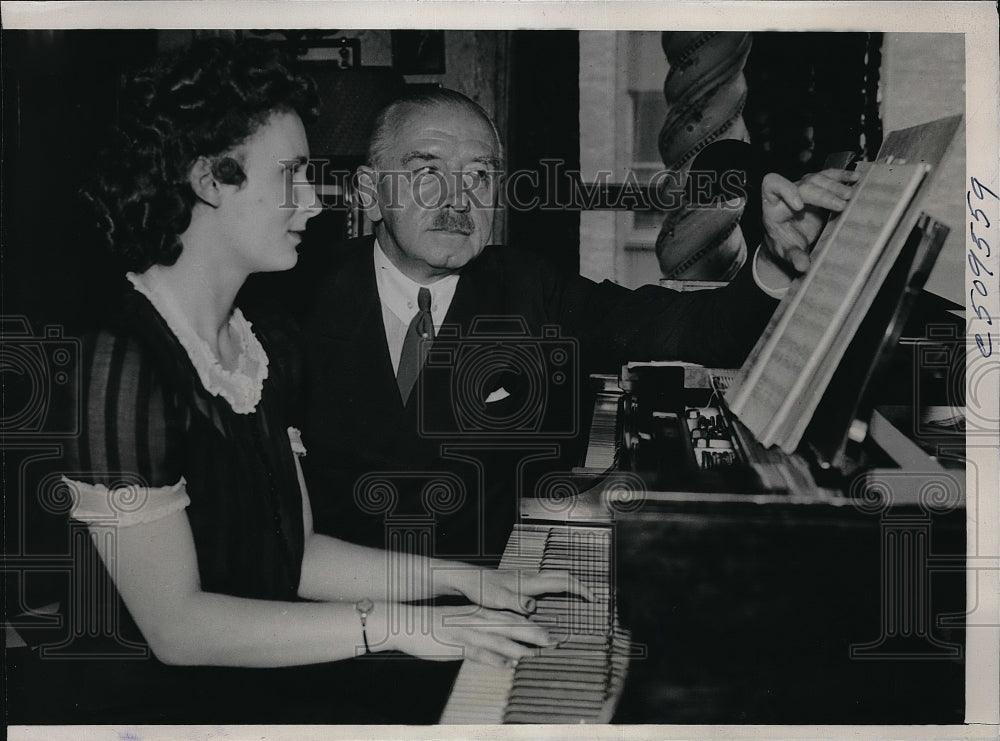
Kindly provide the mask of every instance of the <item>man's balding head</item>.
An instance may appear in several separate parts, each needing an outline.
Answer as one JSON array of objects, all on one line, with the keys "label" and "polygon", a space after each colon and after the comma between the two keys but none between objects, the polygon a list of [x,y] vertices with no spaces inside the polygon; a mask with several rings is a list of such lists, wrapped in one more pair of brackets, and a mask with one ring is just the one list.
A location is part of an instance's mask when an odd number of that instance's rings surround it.
[{"label": "man's balding head", "polygon": [[398,132],[405,131],[409,119],[420,111],[440,107],[446,110],[459,111],[464,110],[480,118],[492,130],[499,158],[503,156],[503,150],[501,138],[495,124],[483,108],[478,104],[463,94],[447,88],[435,88],[435,89],[409,94],[394,101],[381,110],[375,119],[366,156],[366,164],[371,167],[378,168],[392,137]]}]

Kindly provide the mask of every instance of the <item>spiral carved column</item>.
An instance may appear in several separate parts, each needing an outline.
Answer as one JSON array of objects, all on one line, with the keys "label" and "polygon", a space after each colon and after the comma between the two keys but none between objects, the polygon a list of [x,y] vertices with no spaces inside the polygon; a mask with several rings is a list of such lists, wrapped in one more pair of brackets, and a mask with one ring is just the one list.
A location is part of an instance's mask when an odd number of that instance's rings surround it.
[{"label": "spiral carved column", "polygon": [[747,249],[739,224],[746,198],[733,196],[733,189],[719,189],[717,178],[723,174],[714,168],[712,174],[704,174],[702,185],[693,181],[689,175],[698,157],[713,142],[728,140],[748,142],[749,137],[742,115],[748,89],[743,71],[751,45],[750,33],[741,32],[665,32],[662,36],[662,45],[670,67],[664,86],[667,116],[659,135],[659,150],[666,169],[680,176],[669,181],[674,188],[678,182],[689,181],[681,193],[661,194],[661,202],[668,205],[667,213],[656,242],[656,253],[665,278],[693,280],[729,280],[746,260]]}]

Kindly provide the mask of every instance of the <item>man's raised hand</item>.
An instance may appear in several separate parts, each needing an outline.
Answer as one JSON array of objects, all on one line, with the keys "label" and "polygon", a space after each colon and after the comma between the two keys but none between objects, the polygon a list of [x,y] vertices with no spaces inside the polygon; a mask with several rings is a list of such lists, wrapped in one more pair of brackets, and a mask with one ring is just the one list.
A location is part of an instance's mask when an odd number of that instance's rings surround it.
[{"label": "man's raised hand", "polygon": [[860,177],[857,172],[841,169],[828,169],[807,175],[795,184],[774,172],[766,175],[762,182],[762,203],[764,230],[763,247],[764,256],[784,268],[786,272],[805,273],[810,263],[809,253],[824,225],[827,212],[840,212],[846,207],[852,191],[851,187]]}]

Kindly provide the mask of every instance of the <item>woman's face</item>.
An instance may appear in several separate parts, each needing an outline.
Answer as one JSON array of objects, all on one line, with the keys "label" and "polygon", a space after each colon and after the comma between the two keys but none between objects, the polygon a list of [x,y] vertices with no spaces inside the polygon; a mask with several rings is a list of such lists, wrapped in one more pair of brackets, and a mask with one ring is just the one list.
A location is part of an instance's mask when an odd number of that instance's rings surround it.
[{"label": "woman's face", "polygon": [[320,212],[320,204],[313,185],[306,179],[309,151],[305,131],[299,116],[293,112],[277,112],[249,138],[233,151],[232,155],[242,166],[247,180],[240,186],[223,185],[224,196],[220,204],[219,216],[223,219],[223,239],[228,242],[234,260],[248,273],[287,270],[294,266],[297,260],[297,248],[308,220]]}]

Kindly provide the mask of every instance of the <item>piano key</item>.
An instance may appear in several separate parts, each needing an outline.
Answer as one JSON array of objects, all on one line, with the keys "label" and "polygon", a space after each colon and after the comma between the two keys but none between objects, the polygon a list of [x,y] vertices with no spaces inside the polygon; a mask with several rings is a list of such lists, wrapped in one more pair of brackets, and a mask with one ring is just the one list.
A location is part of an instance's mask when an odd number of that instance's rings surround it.
[{"label": "piano key", "polygon": [[554,680],[550,682],[542,682],[520,686],[516,678],[508,702],[508,707],[517,702],[519,698],[526,696],[542,696],[555,701],[572,700],[592,701],[596,704],[602,703],[605,697],[604,684],[591,688],[574,686],[567,683],[559,683]]},{"label": "piano key", "polygon": [[558,668],[562,669],[569,668],[574,669],[578,668],[601,669],[606,666],[606,656],[592,657],[592,652],[587,652],[577,657],[570,656],[571,649],[563,649],[563,655],[551,658],[530,657],[519,662],[519,667],[527,661],[531,661],[530,668]]},{"label": "piano key", "polygon": [[[539,708],[543,709],[553,706],[552,698],[541,696],[521,696],[511,701],[507,708],[507,712],[538,712]],[[560,698],[560,704],[561,708],[576,714],[593,713],[595,709],[603,705],[605,701],[604,697],[598,700],[579,700],[571,698]]]},{"label": "piano key", "polygon": [[557,714],[553,712],[549,713],[538,712],[533,713],[512,712],[504,715],[504,723],[516,724],[569,723],[575,724],[586,720],[570,713],[565,713]]}]

